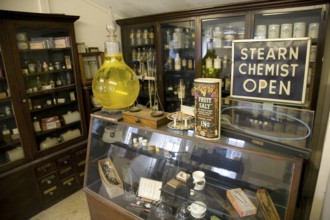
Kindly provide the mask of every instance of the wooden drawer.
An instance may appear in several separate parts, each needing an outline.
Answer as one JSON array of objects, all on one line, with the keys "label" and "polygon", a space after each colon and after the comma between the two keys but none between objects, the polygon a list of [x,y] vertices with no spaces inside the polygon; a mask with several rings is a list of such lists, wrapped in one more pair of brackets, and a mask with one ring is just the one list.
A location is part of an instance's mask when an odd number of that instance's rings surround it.
[{"label": "wooden drawer", "polygon": [[68,165],[70,166],[67,166],[59,170],[58,171],[58,172],[60,179],[63,179],[73,174],[75,170],[74,169],[73,165]]},{"label": "wooden drawer", "polygon": [[77,173],[78,177],[80,183],[83,184],[84,181],[85,171],[82,171]]},{"label": "wooden drawer", "polygon": [[85,148],[80,150],[79,150],[75,152],[75,157],[76,161],[86,160],[86,155],[87,149]]},{"label": "wooden drawer", "polygon": [[76,168],[78,172],[86,170],[85,169],[86,160],[80,160],[82,161],[78,161],[76,165]]},{"label": "wooden drawer", "polygon": [[47,200],[56,197],[59,191],[59,189],[57,185],[53,185],[55,186],[52,186],[48,188],[42,190],[42,195],[43,199]]},{"label": "wooden drawer", "polygon": [[71,166],[72,162],[72,156],[70,155],[65,155],[65,156],[58,158],[56,161],[57,168],[60,169],[69,165],[70,164]]},{"label": "wooden drawer", "polygon": [[52,162],[48,162],[46,163],[45,163],[41,165],[36,167],[35,170],[36,176],[39,178],[44,176],[50,173],[51,172],[56,170],[55,164]]},{"label": "wooden drawer", "polygon": [[61,184],[62,190],[68,190],[72,188],[73,188],[78,185],[78,183],[75,175],[72,176],[61,181]]},{"label": "wooden drawer", "polygon": [[51,174],[46,176],[39,180],[39,183],[40,189],[44,189],[48,188],[57,184],[58,180],[57,174],[54,172],[55,173],[51,173]]}]

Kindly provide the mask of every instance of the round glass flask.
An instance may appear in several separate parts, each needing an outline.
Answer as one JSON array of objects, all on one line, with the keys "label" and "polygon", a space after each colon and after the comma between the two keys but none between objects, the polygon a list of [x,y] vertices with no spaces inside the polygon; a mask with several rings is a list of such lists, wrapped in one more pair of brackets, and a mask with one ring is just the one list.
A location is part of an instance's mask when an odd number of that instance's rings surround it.
[{"label": "round glass flask", "polygon": [[105,45],[104,60],[103,64],[94,76],[92,84],[93,95],[94,95],[96,99],[102,106],[104,110],[116,110],[125,109],[133,105],[138,96],[140,88],[139,80],[133,76],[137,74],[125,63],[123,59],[123,55],[121,51],[121,46],[119,41],[117,41],[115,32],[116,30],[116,25],[112,15],[111,24],[107,24],[107,30],[109,31],[110,37],[109,41],[105,41]]}]

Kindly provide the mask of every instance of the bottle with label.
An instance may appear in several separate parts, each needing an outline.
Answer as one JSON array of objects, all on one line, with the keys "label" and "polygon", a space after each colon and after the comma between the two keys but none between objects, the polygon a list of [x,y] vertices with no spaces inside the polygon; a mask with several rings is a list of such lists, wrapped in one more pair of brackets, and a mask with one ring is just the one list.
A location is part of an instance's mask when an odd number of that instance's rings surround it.
[{"label": "bottle with label", "polygon": [[184,37],[184,48],[188,48],[186,49],[190,48],[191,43],[190,42],[191,38],[190,40],[191,36],[190,31],[187,27],[185,30]]},{"label": "bottle with label", "polygon": [[144,29],[143,34],[143,44],[147,44],[145,45],[149,44],[149,36],[148,29]]},{"label": "bottle with label", "polygon": [[172,58],[169,56],[165,64],[165,70],[171,71],[172,69],[173,71],[173,65]]},{"label": "bottle with label", "polygon": [[149,36],[148,37],[150,42],[148,43],[153,44],[154,44],[154,34],[153,29],[152,27],[149,31]]},{"label": "bottle with label", "polygon": [[216,57],[215,49],[213,48],[213,44],[212,39],[209,39],[209,40],[207,44],[207,51],[205,55],[202,59],[202,77],[205,78],[218,78],[219,76],[220,69],[215,69],[214,66],[214,60]]},{"label": "bottle with label", "polygon": [[176,71],[180,71],[181,69],[181,59],[179,53],[177,53],[174,61],[174,70]]},{"label": "bottle with label", "polygon": [[136,36],[135,34],[136,38],[136,45],[142,45],[142,40],[141,31],[139,28],[136,32]]},{"label": "bottle with label", "polygon": [[135,34],[134,29],[131,29],[130,36],[129,34],[130,39],[130,43],[133,47],[135,44]]},{"label": "bottle with label", "polygon": [[227,57],[226,54],[223,59],[223,69],[222,74],[223,72],[224,82],[225,80],[223,87],[224,90],[230,90],[231,78],[231,73],[230,62]]},{"label": "bottle with label", "polygon": [[41,130],[40,123],[37,119],[37,117],[33,117],[33,123],[34,131],[36,132],[40,132]]},{"label": "bottle with label", "polygon": [[4,142],[8,143],[9,142],[11,141],[11,135],[10,131],[5,124],[4,126],[3,124],[2,134]]},{"label": "bottle with label", "polygon": [[183,42],[184,38],[183,37],[183,33],[182,28],[175,28],[173,34],[173,48],[178,49],[183,48]]},{"label": "bottle with label", "polygon": [[221,66],[222,60],[217,56],[214,60],[214,68],[215,72],[219,72],[219,76],[218,76],[221,80],[222,78],[222,82],[221,82],[223,86],[223,78],[224,78],[221,71]]}]

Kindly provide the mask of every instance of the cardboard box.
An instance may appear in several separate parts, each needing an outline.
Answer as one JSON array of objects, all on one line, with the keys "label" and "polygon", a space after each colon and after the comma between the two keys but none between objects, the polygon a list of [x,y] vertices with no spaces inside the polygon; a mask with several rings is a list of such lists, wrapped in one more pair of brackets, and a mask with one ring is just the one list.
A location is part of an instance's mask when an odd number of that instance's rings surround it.
[{"label": "cardboard box", "polygon": [[52,116],[54,117],[45,118],[41,119],[42,130],[45,131],[54,129],[62,127],[61,126],[61,124],[58,116]]},{"label": "cardboard box", "polygon": [[235,189],[227,190],[227,197],[235,209],[238,213],[240,217],[242,217],[256,214],[257,213],[257,209],[241,188],[237,188]]},{"label": "cardboard box", "polygon": [[153,128],[157,128],[168,123],[169,121],[169,119],[167,117],[167,113],[164,112],[164,114],[158,117],[155,117],[151,116],[152,110],[150,109],[143,109],[137,112],[130,112],[128,111],[123,113],[123,121],[125,122],[143,125],[146,126]]}]

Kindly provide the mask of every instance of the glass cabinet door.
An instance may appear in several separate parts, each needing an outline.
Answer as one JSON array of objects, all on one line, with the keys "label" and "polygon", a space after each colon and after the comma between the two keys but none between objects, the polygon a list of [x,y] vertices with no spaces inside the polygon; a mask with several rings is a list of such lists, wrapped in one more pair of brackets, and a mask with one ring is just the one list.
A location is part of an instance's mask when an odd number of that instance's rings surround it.
[{"label": "glass cabinet door", "polygon": [[29,131],[32,137],[30,137],[33,147],[34,145],[33,154],[62,144],[82,136],[83,128],[83,123],[81,119],[81,111],[78,100],[77,80],[75,71],[77,63],[74,59],[73,46],[74,40],[70,31],[70,27],[66,27],[45,22],[34,22],[33,25],[28,22],[14,22],[9,25],[15,35],[12,42],[14,54],[16,54],[16,75],[21,97],[23,98],[23,103],[28,103],[28,109],[24,109],[26,118],[33,131]]},{"label": "glass cabinet door", "polygon": [[138,104],[147,105],[149,101],[149,93],[153,98],[155,94],[155,89],[157,89],[155,82],[152,78],[147,77],[156,77],[156,67],[157,61],[156,57],[155,26],[154,24],[144,24],[130,27],[126,27],[123,29],[122,44],[124,53],[124,57],[126,64],[130,66],[133,71],[140,77],[140,92],[137,101]]},{"label": "glass cabinet door", "polygon": [[[210,73],[212,78],[220,78],[222,82],[222,96],[224,97],[230,95],[231,73],[231,61],[232,57],[231,53],[232,49],[232,40],[241,39],[246,38],[246,18],[242,15],[243,16],[227,17],[202,18],[202,77],[209,77]],[[213,76],[210,72],[214,72]]]},{"label": "glass cabinet door", "polygon": [[4,27],[0,26],[0,83],[0,132],[1,130],[0,139],[0,170],[5,169],[4,167],[10,163],[21,160],[26,157],[25,155],[21,141],[15,113],[13,105],[13,98],[11,94],[11,89],[8,78],[10,74],[6,67],[5,62],[5,44]]},{"label": "glass cabinet door", "polygon": [[192,93],[195,74],[195,21],[191,20],[186,21],[181,21],[161,24],[161,37],[162,41],[161,45],[162,57],[162,67],[163,72],[162,76],[164,81],[164,107],[166,112],[172,112],[180,110],[180,104],[189,105],[193,105],[194,101]]},{"label": "glass cabinet door", "polygon": [[313,102],[312,97],[316,97],[312,93],[317,93],[320,75],[321,57],[316,54],[321,54],[319,50],[323,49],[318,47],[319,43],[322,39],[318,38],[323,34],[319,34],[322,29],[322,19],[325,12],[325,8],[321,6],[317,6],[312,9],[310,8],[295,8],[284,10],[274,10],[261,12],[254,15],[253,36],[255,39],[286,38],[294,38],[309,37],[312,41],[310,52],[310,59],[306,95],[306,106],[313,108]]}]

